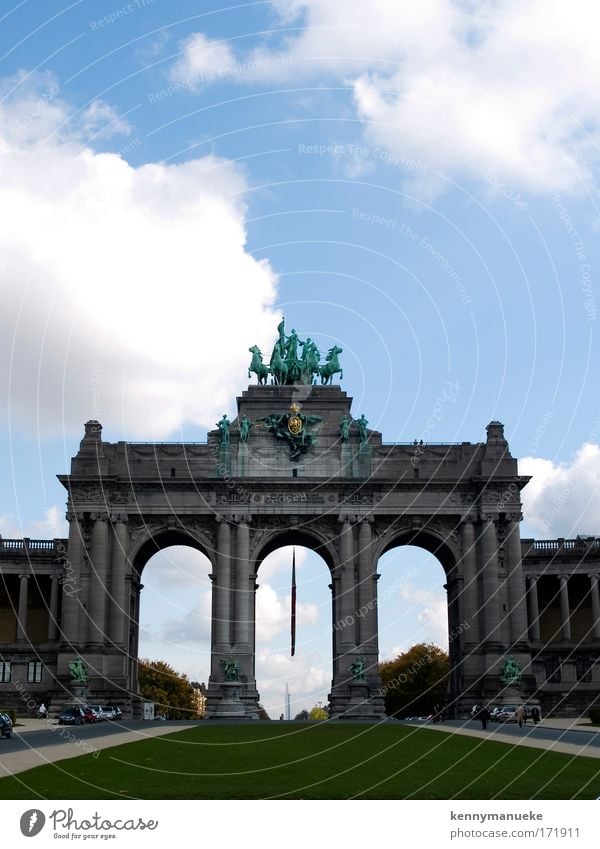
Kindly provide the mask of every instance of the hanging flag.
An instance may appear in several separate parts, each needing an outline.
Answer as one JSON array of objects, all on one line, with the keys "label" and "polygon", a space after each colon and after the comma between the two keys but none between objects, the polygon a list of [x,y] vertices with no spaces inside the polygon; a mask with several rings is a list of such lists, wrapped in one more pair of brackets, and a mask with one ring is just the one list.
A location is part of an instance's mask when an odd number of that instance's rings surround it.
[{"label": "hanging flag", "polygon": [[295,547],[293,548],[292,567],[291,600],[291,656],[295,656],[296,630],[296,584],[295,561]]}]

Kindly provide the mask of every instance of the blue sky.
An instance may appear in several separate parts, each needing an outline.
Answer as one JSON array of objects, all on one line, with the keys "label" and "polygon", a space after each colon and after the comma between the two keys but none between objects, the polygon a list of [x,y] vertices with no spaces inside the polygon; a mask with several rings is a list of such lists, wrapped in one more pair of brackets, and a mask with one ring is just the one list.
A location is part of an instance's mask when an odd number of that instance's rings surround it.
[{"label": "blue sky", "polygon": [[[249,344],[270,345],[279,314],[324,349],[335,341],[343,348],[344,388],[388,442],[420,438],[447,380],[459,389],[426,437],[431,441],[480,441],[490,420],[500,419],[522,471],[535,476],[525,492],[524,535],[544,537],[599,533],[600,403],[597,390],[599,62],[595,38],[600,12],[591,0],[570,3],[429,0],[420,4],[383,0],[367,4],[325,0],[282,0],[222,7],[177,0],[3,4],[0,25],[0,171],[3,400],[0,529],[4,536],[61,534],[64,497],[55,475],[67,469],[87,417],[100,418],[107,439],[202,439],[222,412],[234,413],[236,395],[244,388]],[[328,676],[326,574],[314,554],[301,559],[303,641],[299,674],[285,661],[287,552],[264,583],[264,654],[262,690],[277,715],[282,675],[296,676],[299,705],[325,698]],[[443,571],[418,552],[400,552],[382,570],[382,648],[385,654],[420,639],[440,640]],[[206,642],[197,636],[168,651],[194,678],[206,679]],[[190,613],[184,582],[158,637],[188,633],[181,624]],[[181,571],[192,554],[177,552],[145,573]],[[157,597],[141,611],[153,624],[166,604]],[[416,574],[398,586],[397,578],[416,564]],[[157,576],[155,590],[164,599],[168,585]]]}]

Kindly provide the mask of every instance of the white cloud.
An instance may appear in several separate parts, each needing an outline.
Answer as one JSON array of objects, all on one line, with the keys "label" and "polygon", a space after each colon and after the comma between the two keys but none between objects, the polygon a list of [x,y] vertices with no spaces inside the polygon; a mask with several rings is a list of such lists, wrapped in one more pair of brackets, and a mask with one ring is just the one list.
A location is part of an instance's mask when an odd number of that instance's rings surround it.
[{"label": "white cloud", "polygon": [[18,524],[11,515],[0,515],[0,536],[6,538],[21,539],[25,537],[33,539],[64,538],[68,537],[68,525],[65,519],[65,511],[63,506],[53,505],[44,510],[44,518],[32,521],[23,526]]},{"label": "white cloud", "polygon": [[571,463],[555,463],[548,459],[528,457],[519,460],[519,472],[533,477],[522,492],[524,519],[535,535],[542,538],[571,537],[578,535],[600,535],[600,501],[597,496],[600,489],[600,445],[586,442],[577,452]]},{"label": "white cloud", "polygon": [[156,553],[147,564],[144,570],[144,583],[151,579],[159,588],[197,588],[199,584],[210,586],[208,575],[212,568],[209,560],[200,552],[188,546],[171,546]]},{"label": "white cloud", "polygon": [[81,122],[81,131],[84,137],[93,137],[96,141],[101,138],[108,138],[114,135],[130,135],[131,131],[131,126],[124,118],[120,117],[114,109],[108,104],[101,100],[95,100],[83,111]]},{"label": "white cloud", "polygon": [[230,73],[235,63],[234,57],[230,47],[226,42],[209,40],[203,33],[195,33],[183,40],[179,46],[181,54],[170,70],[169,75],[172,81],[194,89],[220,78]]},{"label": "white cloud", "polygon": [[159,634],[163,639],[176,644],[183,644],[192,642],[209,643],[211,635],[212,597],[210,590],[200,593],[194,606],[186,612],[183,617],[170,619],[159,629]]},{"label": "white cloud", "polygon": [[[0,332],[0,356],[5,367],[0,374],[0,396],[8,403],[12,424],[44,434],[80,431],[82,422],[93,417],[130,437],[165,438],[187,421],[210,428],[244,383],[251,344],[265,345],[272,336],[277,317],[269,311],[275,296],[275,278],[266,261],[257,261],[245,250],[245,178],[233,163],[210,155],[181,164],[148,163],[135,169],[115,153],[100,153],[80,143],[81,124],[68,131],[69,106],[56,95],[45,97],[46,76],[38,82],[37,100],[30,77],[24,90],[12,79],[13,96],[0,105],[0,278],[3,295]],[[104,111],[96,106],[95,119]]]},{"label": "white cloud", "polygon": [[256,679],[261,701],[271,717],[276,720],[280,713],[284,711],[284,703],[285,685],[288,684],[291,697],[292,717],[305,708],[309,710],[320,700],[326,702],[331,683],[331,661],[329,657],[324,659],[318,654],[305,655],[301,651],[293,658],[280,652],[258,649],[256,657]]},{"label": "white cloud", "polygon": [[415,636],[412,640],[411,645],[417,642],[433,642],[446,650],[448,645],[448,622],[447,601],[444,594],[439,590],[423,590],[410,583],[404,583],[400,591],[400,597],[411,604],[410,610],[418,609],[417,620],[422,629],[421,633]]},{"label": "white cloud", "polygon": [[348,3],[343,0],[272,0],[272,7],[283,25],[302,23],[301,33],[285,37],[279,49],[262,44],[244,57],[240,82],[309,78],[321,80],[326,76],[341,79],[352,88],[357,112],[366,123],[366,141],[426,166],[411,177],[416,189],[432,197],[444,184],[444,178],[480,180],[490,194],[508,193],[520,198],[519,190],[569,192],[591,177],[600,139],[600,52],[597,48],[597,33],[600,26],[600,6],[593,0],[574,0],[569,4],[532,0],[525,5],[518,0],[455,2],[451,0],[375,0],[369,3]]},{"label": "white cloud", "polygon": [[[259,580],[264,581],[271,578],[275,575],[281,573],[288,576],[291,581],[291,570],[292,564],[293,546],[285,546],[276,550],[267,556],[259,568]],[[308,550],[302,547],[296,547],[296,566],[298,571],[303,567],[307,560]]]},{"label": "white cloud", "polygon": [[[277,635],[290,627],[291,605],[291,595],[280,597],[269,583],[261,583],[256,594],[256,635],[257,643],[270,641]],[[318,618],[318,606],[310,602],[296,604],[296,617],[298,630],[304,625],[316,624]]]}]

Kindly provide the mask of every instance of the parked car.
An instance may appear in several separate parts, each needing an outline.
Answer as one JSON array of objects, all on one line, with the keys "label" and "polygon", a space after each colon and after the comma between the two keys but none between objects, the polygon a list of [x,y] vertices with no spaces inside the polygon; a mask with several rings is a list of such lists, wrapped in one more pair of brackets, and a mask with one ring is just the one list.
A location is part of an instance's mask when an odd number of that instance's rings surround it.
[{"label": "parked car", "polygon": [[504,706],[497,712],[495,721],[502,722],[517,722],[515,714],[517,709],[516,706]]},{"label": "parked car", "polygon": [[12,734],[13,726],[12,721],[9,715],[4,713],[0,713],[0,738],[11,738]]},{"label": "parked car", "polygon": [[88,706],[83,708],[84,721],[87,723],[95,723],[97,720],[97,715],[95,711],[90,707]]},{"label": "parked car", "polygon": [[85,721],[83,709],[77,706],[64,707],[58,718],[58,725],[83,725]]},{"label": "parked car", "polygon": [[99,705],[89,705],[88,707],[92,709],[95,713],[98,722],[107,720],[109,718],[105,713],[103,708]]},{"label": "parked car", "polygon": [[122,718],[122,712],[119,707],[109,705],[102,707],[102,711],[106,719],[111,720],[118,720]]}]

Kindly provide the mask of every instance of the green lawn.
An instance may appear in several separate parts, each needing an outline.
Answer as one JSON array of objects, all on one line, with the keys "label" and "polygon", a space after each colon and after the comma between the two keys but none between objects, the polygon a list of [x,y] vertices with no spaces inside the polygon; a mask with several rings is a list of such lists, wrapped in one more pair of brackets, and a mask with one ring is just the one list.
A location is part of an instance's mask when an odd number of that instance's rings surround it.
[{"label": "green lawn", "polygon": [[0,780],[0,799],[90,799],[94,798],[187,799],[309,798],[324,799],[367,798],[472,799],[595,798],[600,795],[600,759],[580,757],[392,724],[378,726],[336,723],[323,723],[287,726],[276,722],[226,726],[207,723],[173,734],[102,750],[97,758],[87,755],[41,767]]}]

